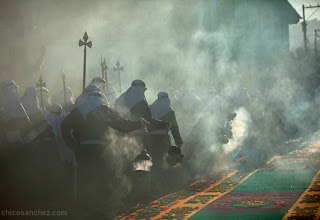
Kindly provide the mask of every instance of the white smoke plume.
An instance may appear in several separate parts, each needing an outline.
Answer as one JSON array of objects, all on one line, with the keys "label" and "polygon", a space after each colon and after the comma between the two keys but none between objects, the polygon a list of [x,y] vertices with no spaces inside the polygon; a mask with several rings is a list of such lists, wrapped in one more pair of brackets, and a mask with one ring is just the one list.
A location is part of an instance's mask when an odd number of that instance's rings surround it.
[{"label": "white smoke plume", "polygon": [[234,112],[238,115],[230,122],[232,129],[231,128],[232,134],[232,139],[230,139],[228,143],[223,145],[223,148],[226,153],[229,153],[236,149],[236,148],[241,146],[241,145],[247,136],[248,137],[249,132],[249,128],[251,121],[249,112],[243,107],[242,107],[238,109]]}]

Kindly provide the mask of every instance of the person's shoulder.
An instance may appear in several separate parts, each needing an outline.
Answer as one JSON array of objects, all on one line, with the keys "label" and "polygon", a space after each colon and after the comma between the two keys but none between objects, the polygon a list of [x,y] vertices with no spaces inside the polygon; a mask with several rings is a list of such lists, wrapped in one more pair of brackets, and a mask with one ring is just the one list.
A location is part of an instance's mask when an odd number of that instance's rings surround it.
[{"label": "person's shoulder", "polygon": [[146,100],[142,100],[138,102],[131,108],[134,109],[143,109],[147,108],[150,109],[150,107],[147,102]]},{"label": "person's shoulder", "polygon": [[146,99],[144,99],[142,100],[138,102],[137,101],[137,106],[138,104],[143,105],[147,105],[149,108],[149,105]]},{"label": "person's shoulder", "polygon": [[98,112],[102,111],[106,112],[113,111],[113,109],[109,106],[111,105],[105,104],[97,107],[92,111],[100,111]]}]

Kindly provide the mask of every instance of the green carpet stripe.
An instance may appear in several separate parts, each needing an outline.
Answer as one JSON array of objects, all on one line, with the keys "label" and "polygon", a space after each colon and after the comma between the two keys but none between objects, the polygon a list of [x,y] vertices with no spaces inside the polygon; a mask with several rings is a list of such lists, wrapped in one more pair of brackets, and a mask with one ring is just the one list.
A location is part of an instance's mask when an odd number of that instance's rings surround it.
[{"label": "green carpet stripe", "polygon": [[282,209],[284,210],[279,210],[275,212],[265,212],[261,213],[249,212],[245,212],[240,214],[238,213],[214,213],[209,211],[203,210],[202,210],[191,217],[190,220],[217,220],[215,219],[222,220],[267,220],[278,219],[282,219],[282,218],[287,210],[288,209]]},{"label": "green carpet stripe", "polygon": [[244,182],[240,184],[237,188],[236,188],[231,192],[302,192],[306,190],[313,178],[316,173],[315,171],[306,171],[304,172],[259,172],[255,173]]}]

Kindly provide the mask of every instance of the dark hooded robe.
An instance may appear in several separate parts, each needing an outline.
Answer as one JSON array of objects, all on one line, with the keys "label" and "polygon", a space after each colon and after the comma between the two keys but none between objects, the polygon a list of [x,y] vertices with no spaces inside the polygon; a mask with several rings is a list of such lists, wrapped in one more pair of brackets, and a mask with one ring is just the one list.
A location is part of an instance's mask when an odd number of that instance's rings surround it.
[{"label": "dark hooded robe", "polygon": [[[148,151],[153,159],[153,165],[151,168],[151,184],[156,192],[162,192],[165,188],[170,189],[170,183],[169,179],[172,179],[172,177],[169,178],[169,170],[165,169],[167,163],[166,159],[168,150],[173,143],[171,143],[171,140],[167,130],[165,129],[157,129],[150,132],[148,139]],[[179,128],[173,108],[171,106],[170,100],[167,93],[161,91],[158,95],[158,99],[150,106],[151,112],[152,110],[153,117],[160,120],[169,122],[171,125],[171,133],[174,139],[177,146],[181,147],[183,143],[179,130]],[[164,183],[163,179],[168,179]]]},{"label": "dark hooded robe", "polygon": [[[162,92],[158,94],[158,99],[150,106],[153,116],[157,119],[171,123],[171,132],[177,146],[181,146],[183,143],[179,130],[179,127],[175,115],[175,113],[171,106],[169,97],[167,93]],[[158,129],[149,133],[149,152],[154,162],[154,166],[162,162],[163,156],[167,153],[169,148],[171,145],[170,137],[168,133],[167,133],[165,129]]]},{"label": "dark hooded robe", "polygon": [[110,136],[109,129],[111,128],[123,132],[129,132],[141,128],[141,122],[137,121],[130,121],[123,118],[116,112],[114,112],[102,98],[102,93],[94,91],[89,93],[83,98],[63,121],[61,127],[62,134],[67,145],[74,148],[75,147],[76,156],[78,167],[78,195],[80,200],[86,207],[101,206],[107,202],[109,193],[112,188],[112,182],[111,180],[114,175],[114,169],[113,156],[110,144]]}]

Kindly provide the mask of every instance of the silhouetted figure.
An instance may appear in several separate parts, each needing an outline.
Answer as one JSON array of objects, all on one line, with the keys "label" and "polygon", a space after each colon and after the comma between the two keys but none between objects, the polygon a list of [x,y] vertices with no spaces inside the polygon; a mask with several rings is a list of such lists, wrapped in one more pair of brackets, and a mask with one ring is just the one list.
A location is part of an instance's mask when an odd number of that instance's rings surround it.
[{"label": "silhouetted figure", "polygon": [[[125,118],[132,120],[135,120],[140,117],[144,118],[151,123],[154,127],[149,127],[149,131],[159,129],[166,129],[167,123],[153,118],[150,108],[145,97],[145,92],[147,89],[144,82],[141,80],[135,80],[131,83],[131,87],[118,98],[116,100],[114,106],[117,111]],[[130,133],[128,136],[136,142],[136,144],[143,148],[140,149],[149,149],[149,144],[148,137],[143,129],[141,129]],[[132,197],[136,199],[146,199],[142,197],[148,193],[147,189],[140,187],[144,184],[140,184],[139,179],[143,179],[141,177],[137,178],[137,176],[132,176],[133,182],[133,186]]]},{"label": "silhouetted figure", "polygon": [[148,121],[152,120],[152,114],[145,97],[145,92],[147,89],[144,82],[141,80],[135,80],[131,83],[131,87],[118,98],[116,100],[114,105],[114,109],[119,112],[122,117],[132,120],[135,120],[141,117],[146,119]]},{"label": "silhouetted figure", "polygon": [[19,100],[17,92],[18,87],[13,80],[5,80],[0,83],[1,97],[1,103],[3,107],[6,126],[5,124],[6,130],[5,139],[7,143],[23,143],[23,137],[25,133],[30,126],[30,122],[26,112]]},{"label": "silhouetted figure", "polygon": [[[171,102],[166,92],[161,92],[158,94],[158,98],[150,107],[154,118],[171,123],[171,132],[177,146],[182,147],[183,143],[179,130],[179,127],[176,119],[175,112],[171,106]],[[156,130],[149,133],[150,146],[149,151],[153,159],[154,163],[162,161],[163,156],[167,153],[169,148],[171,145],[170,137],[165,128],[160,130]]]},{"label": "silhouetted figure", "polygon": [[112,188],[112,179],[114,176],[114,170],[113,153],[110,146],[111,143],[109,129],[111,128],[123,132],[129,132],[141,128],[141,125],[147,123],[142,119],[130,121],[123,118],[116,112],[111,109],[102,98],[102,94],[97,91],[87,92],[85,97],[81,100],[65,119],[62,123],[61,128],[62,134],[67,145],[75,149],[79,173],[78,177],[79,183],[79,199],[84,207],[91,208],[104,208],[112,204],[110,195]]},{"label": "silhouetted figure", "polygon": [[[148,150],[153,160],[153,165],[151,169],[151,190],[153,186],[155,191],[159,191],[167,185],[170,181],[163,181],[163,179],[168,179],[167,170],[164,169],[167,164],[167,160],[166,162],[167,154],[169,149],[172,144],[168,133],[168,129],[158,129],[149,133],[149,139]],[[153,117],[160,120],[169,122],[171,125],[171,132],[174,139],[176,145],[180,147],[183,145],[183,142],[179,131],[179,127],[176,119],[175,112],[171,106],[171,102],[169,98],[168,93],[164,92],[160,92],[158,95],[158,99],[150,106],[151,112],[152,110]]]}]

